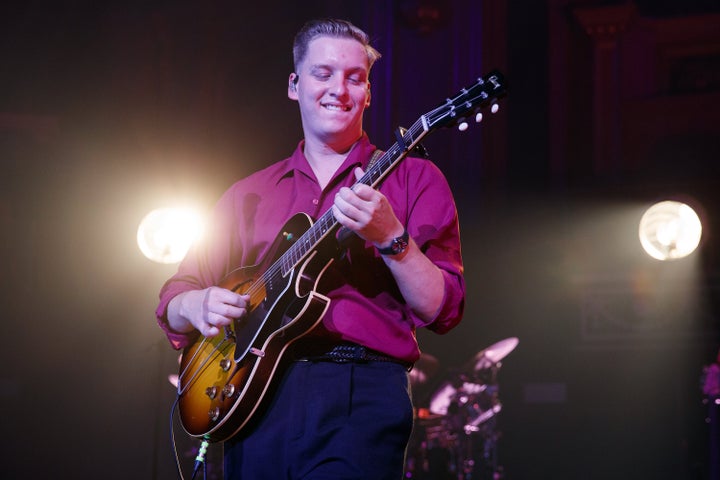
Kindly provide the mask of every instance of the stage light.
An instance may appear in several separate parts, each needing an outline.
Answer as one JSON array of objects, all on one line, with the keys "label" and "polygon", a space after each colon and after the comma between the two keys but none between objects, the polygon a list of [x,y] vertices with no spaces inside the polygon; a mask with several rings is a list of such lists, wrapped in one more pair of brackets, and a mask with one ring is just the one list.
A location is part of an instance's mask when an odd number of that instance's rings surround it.
[{"label": "stage light", "polygon": [[675,201],[662,201],[650,207],[642,216],[639,227],[639,235],[642,246],[647,253],[652,257],[659,260],[672,260],[682,258],[691,254],[698,247],[702,233],[702,225],[699,217],[693,209],[686,204]]},{"label": "stage light", "polygon": [[202,234],[202,220],[199,214],[189,209],[179,208],[160,208],[152,211],[143,218],[138,228],[137,235],[138,246],[143,254],[152,261],[165,264],[177,263],[182,260],[192,244]]}]

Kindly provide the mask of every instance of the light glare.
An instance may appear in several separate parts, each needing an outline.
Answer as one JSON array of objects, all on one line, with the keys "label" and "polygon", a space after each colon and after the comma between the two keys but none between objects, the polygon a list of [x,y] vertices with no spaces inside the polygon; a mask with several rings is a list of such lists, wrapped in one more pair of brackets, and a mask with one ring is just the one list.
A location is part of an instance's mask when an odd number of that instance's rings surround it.
[{"label": "light glare", "polygon": [[156,262],[166,264],[178,263],[183,259],[192,244],[202,234],[202,220],[199,214],[191,209],[183,208],[160,208],[152,211],[146,215],[140,223],[137,233],[137,240],[140,250],[149,259]]},{"label": "light glare", "polygon": [[693,209],[684,203],[673,201],[664,201],[651,206],[644,214],[641,219],[639,229],[639,237],[644,250],[652,257],[659,260],[671,260],[685,257],[693,252],[699,244],[702,234],[702,227],[700,219]]}]

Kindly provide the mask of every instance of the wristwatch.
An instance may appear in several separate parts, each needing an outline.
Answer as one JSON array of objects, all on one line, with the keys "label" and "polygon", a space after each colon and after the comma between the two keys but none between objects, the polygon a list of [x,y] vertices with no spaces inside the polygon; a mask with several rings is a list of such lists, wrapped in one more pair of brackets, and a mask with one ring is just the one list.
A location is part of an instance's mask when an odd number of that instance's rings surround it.
[{"label": "wristwatch", "polygon": [[383,255],[396,255],[401,253],[405,251],[408,246],[409,239],[409,235],[407,229],[405,229],[402,235],[393,239],[390,246],[382,248],[377,248],[379,253]]}]

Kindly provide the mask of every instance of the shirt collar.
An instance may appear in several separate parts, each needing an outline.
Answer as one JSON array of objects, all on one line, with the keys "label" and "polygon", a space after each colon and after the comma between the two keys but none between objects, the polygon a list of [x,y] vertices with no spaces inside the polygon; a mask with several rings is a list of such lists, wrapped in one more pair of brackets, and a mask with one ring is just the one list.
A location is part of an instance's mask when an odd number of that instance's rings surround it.
[{"label": "shirt collar", "polygon": [[[359,166],[365,168],[369,162],[370,158],[376,147],[370,143],[367,135],[364,131],[362,137],[353,146],[343,164],[339,167],[337,173],[342,172],[352,167]],[[303,152],[304,140],[301,140],[293,153],[288,159],[285,169],[282,173],[281,178],[284,178],[294,174],[295,171],[303,173],[313,178],[314,174]]]}]

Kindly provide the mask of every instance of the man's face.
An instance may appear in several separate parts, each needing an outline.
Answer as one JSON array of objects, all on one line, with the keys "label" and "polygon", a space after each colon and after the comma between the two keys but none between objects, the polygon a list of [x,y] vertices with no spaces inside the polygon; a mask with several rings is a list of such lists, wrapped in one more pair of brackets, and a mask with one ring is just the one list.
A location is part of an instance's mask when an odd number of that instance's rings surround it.
[{"label": "man's face", "polygon": [[370,103],[369,65],[366,50],[359,42],[351,39],[327,37],[318,37],[310,42],[306,57],[298,67],[299,80],[294,84],[295,74],[291,75],[288,97],[299,102],[304,133],[306,141],[318,141],[338,149],[347,148],[359,138],[362,133],[362,119],[364,110]]}]

